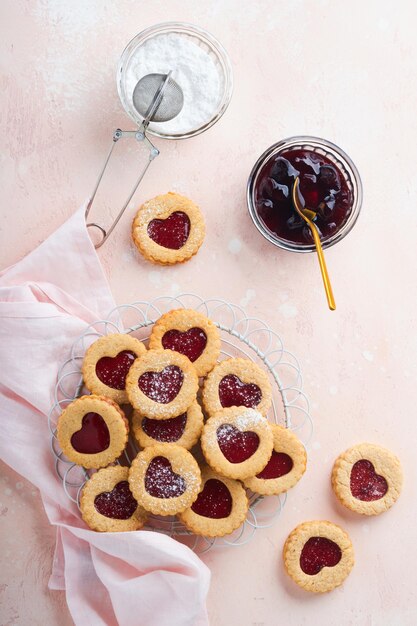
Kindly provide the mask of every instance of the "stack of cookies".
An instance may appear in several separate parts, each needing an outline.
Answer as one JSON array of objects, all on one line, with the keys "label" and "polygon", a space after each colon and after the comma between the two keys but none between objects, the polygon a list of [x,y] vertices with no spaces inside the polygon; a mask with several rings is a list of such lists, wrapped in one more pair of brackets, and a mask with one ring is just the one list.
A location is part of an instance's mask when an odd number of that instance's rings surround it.
[{"label": "stack of cookies", "polygon": [[[177,515],[187,528],[195,534],[211,537],[229,535],[244,522],[248,509],[248,490],[264,496],[284,493],[299,481],[306,468],[306,455],[303,445],[292,432],[267,420],[266,416],[271,406],[271,388],[267,374],[252,361],[235,357],[219,362],[221,342],[217,327],[207,317],[193,310],[180,309],[167,312],[153,326],[148,349],[137,339],[127,334],[114,334],[99,338],[86,352],[82,369],[85,386],[91,393],[75,400],[61,413],[56,434],[67,459],[95,471],[84,486],[79,500],[83,518],[90,527],[99,531],[137,530],[144,525],[149,513],[164,516]],[[130,431],[140,450],[129,468],[116,464],[127,444]],[[122,407],[128,404],[134,407],[130,423]]]}]

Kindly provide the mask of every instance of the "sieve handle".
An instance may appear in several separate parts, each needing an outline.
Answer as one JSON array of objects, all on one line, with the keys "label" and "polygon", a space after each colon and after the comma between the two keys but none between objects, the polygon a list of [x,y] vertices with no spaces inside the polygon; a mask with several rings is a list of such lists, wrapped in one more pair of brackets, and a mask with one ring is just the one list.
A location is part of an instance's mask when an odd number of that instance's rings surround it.
[{"label": "sieve handle", "polygon": [[124,131],[117,129],[113,135],[112,144],[108,153],[92,194],[86,207],[85,216],[86,222],[96,195],[117,141],[124,137],[133,137],[139,142],[143,142],[149,150],[149,155],[148,160],[135,183],[132,190],[116,218],[107,230],[97,223],[93,222],[87,222],[87,228],[93,227],[100,231],[102,238],[95,246],[96,249],[100,248],[109,237],[121,218],[134,194],[147,171],[151,163],[160,153],[158,150],[147,137],[141,127],[138,131]]}]

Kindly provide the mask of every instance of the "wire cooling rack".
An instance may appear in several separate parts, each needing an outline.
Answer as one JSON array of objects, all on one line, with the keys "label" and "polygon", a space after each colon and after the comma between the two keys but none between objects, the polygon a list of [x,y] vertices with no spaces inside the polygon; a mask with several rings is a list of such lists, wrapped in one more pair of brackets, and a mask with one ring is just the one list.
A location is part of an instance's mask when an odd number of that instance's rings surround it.
[{"label": "wire cooling rack", "polygon": [[[272,388],[272,404],[268,417],[270,421],[283,425],[295,432],[306,447],[313,433],[313,424],[309,411],[308,399],[302,390],[302,376],[298,361],[294,355],[284,348],[281,338],[267,324],[255,317],[248,317],[242,307],[217,299],[204,300],[193,294],[186,293],[176,297],[160,297],[150,302],[141,301],[119,306],[110,311],[106,319],[100,320],[86,327],[82,335],[75,340],[68,357],[59,369],[54,394],[54,403],[47,418],[51,434],[51,447],[55,460],[55,467],[68,497],[79,506],[80,491],[90,475],[87,470],[67,460],[60,449],[56,436],[56,428],[58,417],[67,404],[84,393],[89,393],[84,386],[80,370],[86,349],[101,336],[116,332],[132,334],[147,345],[152,325],[164,313],[175,308],[192,308],[208,316],[219,328],[222,341],[221,358],[238,357],[247,358],[261,365],[268,373]],[[198,553],[202,553],[215,546],[238,546],[250,541],[257,529],[269,527],[281,512],[287,500],[287,494],[264,497],[248,492],[250,505],[247,517],[243,525],[231,535],[223,538],[209,538],[199,537],[189,532],[179,520],[173,517],[150,516],[146,529],[161,532],[180,540]],[[137,444],[130,438],[128,446],[118,463],[128,466],[138,451]]]}]

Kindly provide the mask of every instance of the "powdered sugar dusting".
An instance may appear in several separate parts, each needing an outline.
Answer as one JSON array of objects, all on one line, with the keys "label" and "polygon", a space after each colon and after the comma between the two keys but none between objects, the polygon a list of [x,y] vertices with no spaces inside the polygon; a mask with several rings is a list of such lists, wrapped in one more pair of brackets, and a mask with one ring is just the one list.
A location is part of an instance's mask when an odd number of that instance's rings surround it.
[{"label": "powdered sugar dusting", "polygon": [[184,102],[181,112],[173,119],[167,122],[150,124],[150,128],[167,134],[187,133],[198,128],[212,119],[220,104],[222,92],[222,77],[213,59],[205,49],[195,44],[192,39],[179,33],[163,33],[150,38],[137,48],[126,69],[126,89],[129,102],[133,107],[133,91],[138,81],[144,76],[151,73],[159,73],[166,74],[173,69],[173,78],[183,90]]},{"label": "powdered sugar dusting", "polygon": [[178,366],[172,365],[167,365],[161,372],[147,371],[139,377],[138,384],[141,391],[153,401],[163,404],[167,404],[174,400],[180,391],[184,380],[184,375],[182,371]]}]

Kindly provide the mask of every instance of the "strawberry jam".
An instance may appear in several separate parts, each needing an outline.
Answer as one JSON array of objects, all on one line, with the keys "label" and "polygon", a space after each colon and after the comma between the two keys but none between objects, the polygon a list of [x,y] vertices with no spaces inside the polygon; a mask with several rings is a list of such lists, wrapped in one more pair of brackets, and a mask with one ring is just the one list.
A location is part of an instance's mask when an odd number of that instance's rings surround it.
[{"label": "strawberry jam", "polygon": [[127,374],[137,355],[130,351],[126,350],[121,352],[115,357],[103,357],[96,363],[96,374],[100,381],[106,385],[114,389],[121,390],[125,390],[125,383]]},{"label": "strawberry jam", "polygon": [[312,537],[304,544],[300,557],[300,566],[303,572],[308,575],[315,575],[319,573],[323,567],[333,567],[339,563],[342,557],[342,553],[340,547],[336,543],[329,539],[324,537]]},{"label": "strawberry jam", "polygon": [[172,469],[170,461],[166,457],[159,456],[152,459],[147,469],[145,476],[145,489],[151,496],[163,499],[182,496],[186,489],[186,483],[182,476],[175,473]]},{"label": "strawberry jam", "polygon": [[153,401],[163,404],[168,404],[177,396],[182,386],[184,376],[182,371],[178,366],[172,365],[168,365],[160,372],[148,371],[141,375],[138,381],[138,385],[141,391]]},{"label": "strawberry jam", "polygon": [[223,519],[228,517],[232,510],[233,501],[229,490],[223,482],[217,479],[208,479],[205,484],[204,487],[191,507],[191,508],[196,514],[213,519]]},{"label": "strawberry jam", "polygon": [[293,466],[293,462],[291,457],[285,453],[273,451],[271,457],[266,466],[256,477],[260,479],[266,479],[264,480],[274,479],[278,478],[287,474],[292,470]]},{"label": "strawberry jam", "polygon": [[185,413],[177,417],[162,420],[152,419],[145,417],[142,421],[142,428],[145,434],[159,442],[170,443],[178,441],[182,436],[186,426],[187,418],[187,414]]},{"label": "strawberry jam", "polygon": [[257,451],[260,442],[259,437],[254,431],[241,431],[230,424],[222,424],[217,430],[217,439],[220,450],[227,460],[231,463],[241,463],[247,460]]},{"label": "strawberry jam", "polygon": [[94,505],[97,511],[102,515],[112,519],[127,520],[133,515],[137,507],[137,503],[130,491],[128,481],[122,481],[117,483],[111,492],[103,492],[97,495],[94,501]]},{"label": "strawberry jam", "polygon": [[350,216],[353,205],[353,195],[343,174],[336,164],[324,155],[309,149],[291,149],[278,153],[268,160],[260,171],[255,188],[255,206],[259,217],[269,231],[280,238],[295,243],[312,244],[313,240],[310,229],[294,208],[292,200],[292,187],[297,176],[300,180],[299,190],[306,208],[316,213],[313,220],[318,229],[321,239],[326,240],[342,228]]},{"label": "strawberry jam", "polygon": [[110,433],[106,423],[102,416],[94,412],[89,412],[83,416],[81,429],[73,434],[71,438],[71,445],[76,451],[82,454],[94,454],[102,452],[108,448],[110,444]]},{"label": "strawberry jam", "polygon": [[162,338],[162,345],[164,349],[169,349],[180,353],[189,358],[191,362],[195,361],[202,355],[207,343],[207,334],[200,328],[194,327],[184,332],[182,332],[175,329],[171,329],[164,334]]},{"label": "strawberry jam", "polygon": [[243,406],[250,408],[254,408],[261,402],[262,396],[261,390],[256,384],[250,383],[244,384],[239,377],[233,374],[229,374],[221,379],[218,390],[220,402],[222,407]]},{"label": "strawberry jam", "polygon": [[189,236],[191,225],[190,220],[187,214],[181,211],[175,211],[166,220],[158,219],[154,219],[148,224],[147,231],[149,237],[159,245],[168,249],[177,250],[184,246]]}]

